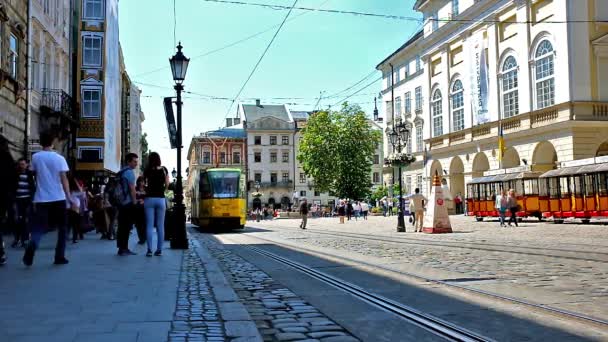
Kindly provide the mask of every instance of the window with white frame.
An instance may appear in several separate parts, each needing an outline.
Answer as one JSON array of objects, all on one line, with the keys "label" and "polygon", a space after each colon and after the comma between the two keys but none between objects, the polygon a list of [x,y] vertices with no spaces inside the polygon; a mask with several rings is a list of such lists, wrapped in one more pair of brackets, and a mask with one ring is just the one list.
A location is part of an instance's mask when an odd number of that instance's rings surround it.
[{"label": "window with white frame", "polygon": [[95,36],[90,35],[86,36],[83,36],[83,66],[93,66],[98,67],[102,66],[102,36]]},{"label": "window with white frame", "polygon": [[420,87],[416,87],[415,90],[415,107],[416,111],[420,111],[422,108],[423,103],[422,96],[422,88]]},{"label": "window with white frame", "polygon": [[537,109],[541,109],[553,105],[555,102],[555,91],[554,68],[554,52],[552,44],[547,39],[541,41],[536,50],[534,62],[535,68],[535,78],[536,100]]},{"label": "window with white frame", "polygon": [[104,0],[86,0],[84,1],[83,18],[86,19],[103,19],[104,17],[103,4]]},{"label": "window with white frame", "polygon": [[416,151],[418,152],[422,152],[423,150],[423,126],[421,123],[417,123],[419,124],[416,124]]},{"label": "window with white frame", "polygon": [[464,130],[464,94],[462,82],[460,80],[456,80],[453,84],[451,90],[452,113],[453,123],[453,130],[455,131]]},{"label": "window with white frame", "polygon": [[503,117],[508,118],[519,114],[518,84],[518,67],[517,62],[514,56],[508,56],[505,60],[502,67],[502,79],[501,86],[503,105]]},{"label": "window with white frame", "polygon": [[411,113],[411,92],[408,92],[404,94],[404,105],[406,115]]},{"label": "window with white frame", "polygon": [[93,119],[101,119],[101,95],[102,91],[100,87],[94,87],[88,88],[82,88],[81,96],[82,100],[82,109],[81,114],[82,118]]},{"label": "window with white frame", "polygon": [[400,76],[400,71],[401,67],[398,66],[396,70],[395,71],[395,76],[394,74],[395,79],[395,83],[399,83],[401,79]]},{"label": "window with white frame", "polygon": [[418,54],[415,59],[416,71],[417,72],[421,70],[421,58]]},{"label": "window with white frame", "polygon": [[373,172],[373,177],[372,177],[373,179],[372,180],[374,184],[379,184],[380,182],[380,173],[378,172]]},{"label": "window with white frame", "polygon": [[432,30],[433,32],[437,30],[439,26],[438,13],[434,13],[430,18],[432,26]]},{"label": "window with white frame", "polygon": [[395,100],[395,114],[397,115],[401,115],[401,97],[396,97]]},{"label": "window with white frame", "polygon": [[241,151],[239,150],[233,150],[232,155],[232,163],[235,164],[241,164]]},{"label": "window with white frame", "polygon": [[301,184],[305,184],[307,180],[306,174],[304,173],[300,173],[299,176],[299,180]]},{"label": "window with white frame", "polygon": [[459,0],[452,0],[452,17],[459,15]]},{"label": "window with white frame", "polygon": [[86,146],[88,147],[78,147],[78,159],[80,162],[93,163],[103,162],[103,147]]},{"label": "window with white frame", "polygon": [[405,187],[405,194],[411,194],[412,192],[411,187],[412,183],[412,179],[411,176],[406,176]]},{"label": "window with white frame", "polygon": [[441,91],[438,89],[433,92],[432,100],[431,104],[432,118],[433,137],[439,136],[443,134],[443,130],[442,123],[443,125],[442,108],[442,96]]},{"label": "window with white frame", "polygon": [[412,153],[412,132],[413,128],[411,125],[408,127],[409,133],[407,137],[406,148],[407,153],[410,154]]},{"label": "window with white frame", "polygon": [[422,184],[423,178],[421,174],[418,174],[416,180],[416,188],[418,188],[421,192],[422,190]]},{"label": "window with white frame", "polygon": [[12,33],[9,40],[9,64],[10,70],[9,68],[10,75],[13,79],[17,79],[18,72],[19,58],[19,43],[17,37]]},{"label": "window with white frame", "polygon": [[203,153],[203,164],[211,164],[211,151],[209,150],[204,150]]}]

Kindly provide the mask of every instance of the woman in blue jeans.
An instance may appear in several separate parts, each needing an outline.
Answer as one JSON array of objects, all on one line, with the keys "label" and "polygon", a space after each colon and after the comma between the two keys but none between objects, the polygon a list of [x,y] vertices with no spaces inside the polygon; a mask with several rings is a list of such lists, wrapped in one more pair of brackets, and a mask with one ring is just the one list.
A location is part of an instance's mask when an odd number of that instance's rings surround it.
[{"label": "woman in blue jeans", "polygon": [[164,193],[168,186],[169,182],[169,178],[167,169],[161,165],[161,160],[159,154],[155,152],[151,152],[148,158],[148,165],[144,172],[144,176],[146,187],[145,191],[144,206],[146,222],[146,230],[148,250],[146,256],[151,258],[152,254],[153,235],[154,225],[156,222],[157,234],[157,246],[154,255],[158,256],[162,255],[162,248],[164,241],[164,228],[166,205],[166,201]]}]

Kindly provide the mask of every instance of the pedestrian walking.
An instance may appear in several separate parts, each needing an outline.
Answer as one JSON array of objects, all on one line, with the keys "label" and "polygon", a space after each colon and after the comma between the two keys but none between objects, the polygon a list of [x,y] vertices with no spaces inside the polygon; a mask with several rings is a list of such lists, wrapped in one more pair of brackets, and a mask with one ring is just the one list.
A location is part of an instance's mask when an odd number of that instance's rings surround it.
[{"label": "pedestrian walking", "polygon": [[361,211],[361,207],[360,202],[356,201],[353,207],[355,220],[358,221],[358,219],[360,215]]},{"label": "pedestrian walking", "polygon": [[119,204],[118,211],[118,221],[117,240],[118,255],[122,256],[129,255],[137,254],[128,248],[129,236],[134,223],[134,207],[136,200],[136,195],[135,186],[136,180],[134,170],[138,165],[138,154],[130,153],[125,157],[127,166],[122,169],[117,175],[117,183],[111,197],[116,199]]},{"label": "pedestrian walking", "polygon": [[[14,191],[14,182],[1,181],[0,184],[0,265],[4,265],[7,261],[3,239],[3,234],[5,231],[8,224],[8,215],[12,194]],[[0,135],[0,179],[6,180],[14,178],[14,170],[11,166],[14,165],[14,160],[9,149],[8,140],[2,135]]]},{"label": "pedestrian walking", "polygon": [[348,221],[350,221],[352,217],[353,213],[353,205],[351,201],[349,200],[348,199],[346,206],[346,211]]},{"label": "pedestrian walking", "polygon": [[81,228],[81,224],[82,220],[81,215],[82,211],[81,210],[84,203],[84,197],[85,195],[82,190],[76,179],[72,175],[68,178],[70,193],[72,199],[72,203],[67,202],[66,200],[66,204],[68,223],[67,235],[68,237],[71,229],[72,235],[72,242],[73,244],[77,243],[79,238],[84,240],[84,234]]},{"label": "pedestrian walking", "polygon": [[141,176],[137,178],[136,185],[136,195],[135,214],[136,212],[135,222],[138,238],[138,244],[142,245],[146,243],[146,222],[144,205],[145,193],[145,177]]},{"label": "pedestrian walking", "polygon": [[496,195],[495,203],[495,207],[499,214],[500,226],[501,227],[505,227],[505,218],[506,212],[508,205],[508,199],[506,193],[504,189],[500,189],[500,193],[497,197]]},{"label": "pedestrian walking", "polygon": [[420,194],[420,189],[416,188],[414,194],[409,196],[408,197],[413,205],[413,210],[415,213],[415,217],[414,222],[415,232],[422,232],[423,227],[424,215],[424,208],[425,204],[428,200],[424,195]]},{"label": "pedestrian walking", "polygon": [[368,204],[365,202],[361,202],[361,211],[363,215],[363,219],[366,220],[368,219],[369,208],[369,204]]},{"label": "pedestrian walking", "polygon": [[71,197],[67,175],[69,168],[64,157],[52,150],[56,138],[49,132],[42,132],[40,136],[40,143],[43,149],[32,156],[31,168],[36,177],[36,189],[33,202],[33,215],[31,227],[31,238],[23,257],[23,263],[27,266],[31,266],[42,235],[52,227],[57,228],[57,239],[55,251],[54,264],[61,265],[69,262],[65,256],[66,234],[66,199],[71,209],[79,208],[79,204]]},{"label": "pedestrian walking", "polygon": [[117,183],[114,179],[110,179],[104,188],[102,196],[103,196],[104,231],[102,234],[102,239],[114,240],[116,237],[116,232],[115,225],[118,212],[118,208],[120,205],[120,200],[114,198],[113,193],[114,195],[117,185],[118,187]]},{"label": "pedestrian walking", "polygon": [[393,213],[394,202],[393,198],[390,198],[387,202],[387,206],[388,206],[387,210],[388,212],[388,216],[391,217]]},{"label": "pedestrian walking", "polygon": [[515,190],[510,188],[508,196],[507,206],[509,209],[511,215],[508,224],[510,227],[513,222],[517,228],[518,227],[517,216],[516,216],[519,208],[518,207]]},{"label": "pedestrian walking", "polygon": [[309,212],[307,200],[304,198],[301,202],[299,208],[299,213],[301,214],[302,218],[302,220],[300,226],[301,229],[306,229],[307,222],[308,218],[308,214]]},{"label": "pedestrian walking", "polygon": [[148,165],[144,171],[144,175],[146,187],[146,191],[144,205],[146,220],[146,229],[147,235],[146,239],[148,248],[146,256],[151,258],[152,254],[154,231],[154,226],[156,222],[157,243],[154,256],[161,256],[164,242],[164,227],[166,208],[165,192],[169,184],[169,175],[168,171],[162,164],[159,154],[155,152],[150,152],[148,159]]},{"label": "pedestrian walking", "polygon": [[454,200],[456,212],[456,214],[462,214],[463,208],[463,202],[460,191],[455,197]]},{"label": "pedestrian walking", "polygon": [[339,218],[339,222],[340,224],[344,224],[345,223],[345,219],[344,219],[346,212],[346,207],[344,201],[340,201],[339,207],[337,209]]},{"label": "pedestrian walking", "polygon": [[29,237],[28,222],[31,215],[32,205],[32,198],[35,192],[35,182],[33,174],[29,169],[28,161],[24,158],[20,158],[17,163],[17,171],[15,175],[15,194],[14,207],[13,211],[15,215],[15,219],[14,240],[11,246],[14,248],[18,246],[25,247],[29,241]]}]

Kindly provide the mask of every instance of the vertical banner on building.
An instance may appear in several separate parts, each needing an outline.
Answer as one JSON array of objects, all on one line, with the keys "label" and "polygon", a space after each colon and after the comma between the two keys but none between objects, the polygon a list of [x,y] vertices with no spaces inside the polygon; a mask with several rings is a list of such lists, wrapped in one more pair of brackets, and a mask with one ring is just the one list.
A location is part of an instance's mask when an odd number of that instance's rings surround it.
[{"label": "vertical banner on building", "polygon": [[484,32],[479,32],[473,37],[469,51],[471,51],[470,62],[471,90],[473,121],[473,126],[485,123],[490,121],[488,110],[489,78],[487,51],[487,38],[484,37]]},{"label": "vertical banner on building", "polygon": [[104,113],[104,150],[103,163],[106,170],[113,172],[119,172],[121,165],[121,92],[120,55],[118,13],[118,0],[106,0],[106,13],[105,52],[104,90],[103,99],[105,100]]}]

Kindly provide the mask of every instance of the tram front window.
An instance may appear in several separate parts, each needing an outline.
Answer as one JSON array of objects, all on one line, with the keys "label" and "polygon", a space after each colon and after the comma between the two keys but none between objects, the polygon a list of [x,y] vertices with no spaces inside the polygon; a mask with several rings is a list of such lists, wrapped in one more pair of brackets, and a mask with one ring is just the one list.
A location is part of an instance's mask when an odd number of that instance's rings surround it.
[{"label": "tram front window", "polygon": [[240,172],[209,172],[209,179],[213,193],[213,198],[238,198],[239,194],[239,188]]}]

